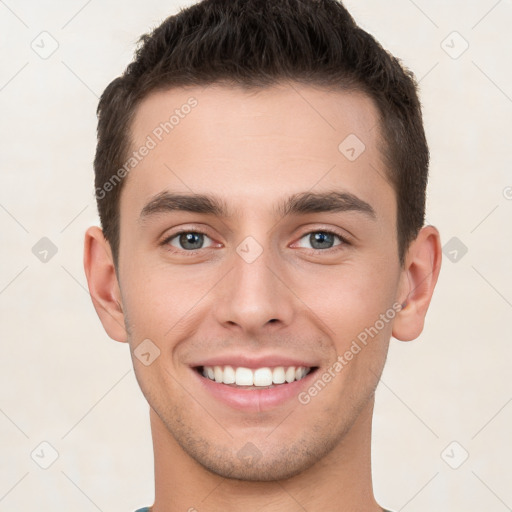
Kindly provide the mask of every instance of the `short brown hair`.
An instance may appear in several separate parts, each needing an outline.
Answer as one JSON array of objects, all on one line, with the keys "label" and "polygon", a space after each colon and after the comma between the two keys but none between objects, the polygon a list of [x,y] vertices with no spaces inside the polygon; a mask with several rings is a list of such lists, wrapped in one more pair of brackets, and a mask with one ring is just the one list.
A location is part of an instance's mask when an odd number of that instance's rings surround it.
[{"label": "short brown hair", "polygon": [[[369,34],[360,28],[339,0],[204,0],[169,17],[150,33],[141,36],[134,58],[122,75],[111,82],[102,94],[98,107],[98,140],[94,163],[96,196],[103,232],[111,247],[116,268],[119,260],[119,198],[125,178],[118,173],[126,161],[131,146],[130,129],[137,106],[151,92],[183,86],[202,86],[216,83],[247,88],[263,88],[286,80],[338,90],[359,90],[371,97],[378,108],[384,144],[380,147],[387,169],[387,177],[395,189],[397,201],[397,233],[399,258],[402,265],[409,243],[415,239],[424,222],[429,155],[414,75],[389,53]],[[120,183],[116,186],[104,187],[114,176]]]}]

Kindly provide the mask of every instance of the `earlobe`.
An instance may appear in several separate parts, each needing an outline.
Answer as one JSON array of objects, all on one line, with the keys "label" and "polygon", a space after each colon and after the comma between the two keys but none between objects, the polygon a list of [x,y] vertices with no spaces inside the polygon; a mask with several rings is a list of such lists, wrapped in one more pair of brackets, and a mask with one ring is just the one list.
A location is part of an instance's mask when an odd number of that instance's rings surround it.
[{"label": "earlobe", "polygon": [[84,243],[84,266],[91,298],[96,311],[107,334],[115,341],[126,342],[128,337],[126,332],[120,291],[109,243],[105,238],[102,231],[99,227],[93,226],[86,231]]},{"label": "earlobe", "polygon": [[411,244],[407,252],[406,261],[401,277],[398,299],[402,305],[402,309],[394,319],[392,334],[396,339],[403,341],[415,340],[422,332],[426,315],[440,271],[442,255],[439,231],[433,226],[427,226],[421,229],[417,237]]}]

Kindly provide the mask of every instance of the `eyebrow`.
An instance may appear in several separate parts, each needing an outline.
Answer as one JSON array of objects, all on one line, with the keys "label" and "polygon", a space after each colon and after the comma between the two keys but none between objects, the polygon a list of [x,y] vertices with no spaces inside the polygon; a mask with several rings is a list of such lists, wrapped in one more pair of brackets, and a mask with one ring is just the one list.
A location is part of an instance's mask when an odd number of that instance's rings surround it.
[{"label": "eyebrow", "polygon": [[[322,213],[352,211],[362,213],[375,221],[377,214],[371,205],[349,192],[332,191],[319,193],[307,192],[294,194],[279,203],[274,210],[275,215],[283,217],[290,215],[304,215],[312,213]],[[211,215],[223,218],[229,218],[240,216],[240,212],[230,210],[223,199],[210,194],[177,194],[164,191],[153,197],[143,208],[140,215],[140,220],[143,221],[153,215],[175,211],[183,211]]]}]

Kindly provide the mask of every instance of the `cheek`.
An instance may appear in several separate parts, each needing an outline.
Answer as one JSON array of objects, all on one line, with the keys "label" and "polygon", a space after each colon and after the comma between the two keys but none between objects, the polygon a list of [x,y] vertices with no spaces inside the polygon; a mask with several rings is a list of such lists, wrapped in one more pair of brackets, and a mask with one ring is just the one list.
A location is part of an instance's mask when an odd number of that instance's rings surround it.
[{"label": "cheek", "polygon": [[178,290],[170,288],[165,279],[161,278],[156,271],[141,267],[131,269],[125,273],[125,277],[122,281],[123,301],[131,327],[132,332],[138,336],[149,337],[154,336],[160,338],[164,332],[172,326],[172,319],[181,308],[179,299],[181,295]]},{"label": "cheek", "polygon": [[143,265],[143,259],[133,259],[138,263],[125,268],[125,273],[122,279],[123,302],[126,308],[127,316],[130,322],[132,334],[138,338],[152,338],[168,344],[175,336],[189,325],[190,320],[207,302],[205,295],[218,278],[218,272],[209,275],[195,271],[191,267],[171,269],[168,264],[162,263]]},{"label": "cheek", "polygon": [[[297,294],[314,314],[322,320],[328,335],[343,344],[349,342],[361,332],[374,325],[381,315],[391,310],[388,316],[392,317],[394,300],[398,281],[398,274],[389,268],[389,264],[374,259],[371,264],[365,265],[353,262],[341,265],[337,267],[332,266],[323,268],[311,275],[305,272],[295,278]],[[389,318],[384,327],[378,324],[384,334],[391,332]]]}]

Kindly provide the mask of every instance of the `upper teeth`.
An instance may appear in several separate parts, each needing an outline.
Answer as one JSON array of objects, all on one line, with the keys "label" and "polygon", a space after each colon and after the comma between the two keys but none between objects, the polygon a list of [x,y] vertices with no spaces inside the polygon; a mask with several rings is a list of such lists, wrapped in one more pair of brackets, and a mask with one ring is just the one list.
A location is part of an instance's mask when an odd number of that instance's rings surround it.
[{"label": "upper teeth", "polygon": [[203,375],[208,378],[217,382],[227,384],[235,384],[241,386],[269,386],[273,384],[281,384],[285,382],[291,383],[293,381],[302,379],[312,369],[308,367],[285,367],[281,366],[272,368],[264,367],[252,370],[252,369],[241,367],[234,368],[228,365],[226,366],[203,366]]}]

